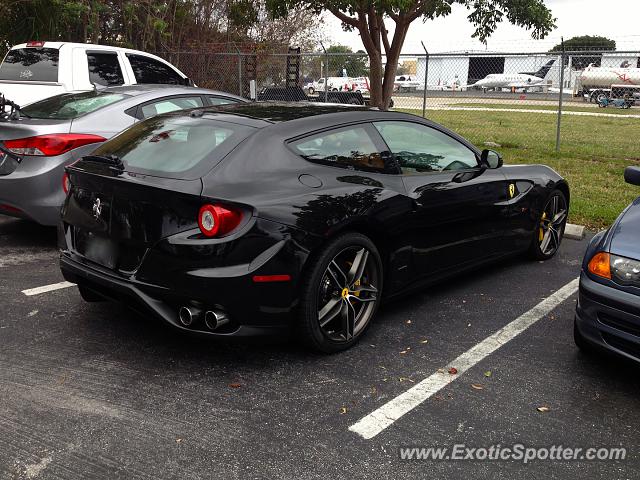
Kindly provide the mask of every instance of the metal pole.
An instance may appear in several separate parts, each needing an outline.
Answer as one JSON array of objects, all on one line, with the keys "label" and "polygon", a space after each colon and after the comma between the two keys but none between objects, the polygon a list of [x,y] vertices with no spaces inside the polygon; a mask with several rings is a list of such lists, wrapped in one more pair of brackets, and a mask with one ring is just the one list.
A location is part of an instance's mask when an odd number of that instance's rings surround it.
[{"label": "metal pole", "polygon": [[429,59],[429,53],[426,47],[421,40],[421,44],[425,52],[425,75],[424,84],[423,101],[423,105],[422,114],[423,118],[426,118],[426,107],[427,93],[428,81]]},{"label": "metal pole", "polygon": [[236,52],[237,50],[238,60],[238,95],[243,97],[242,92],[242,58],[241,53],[237,46],[235,46]]},{"label": "metal pole", "polygon": [[565,50],[563,37],[562,36],[561,41],[562,49],[561,47],[560,76],[559,101],[558,106],[557,126],[556,137],[556,152],[559,152],[560,148],[561,134],[561,126],[562,110],[563,102],[564,80],[564,75],[565,65],[564,67]]},{"label": "metal pole", "polygon": [[325,70],[324,68],[325,80],[324,85],[325,103],[327,103],[328,89],[328,72],[329,64],[328,62],[329,58],[328,53],[324,46],[322,42],[320,42],[320,44],[325,54]]}]

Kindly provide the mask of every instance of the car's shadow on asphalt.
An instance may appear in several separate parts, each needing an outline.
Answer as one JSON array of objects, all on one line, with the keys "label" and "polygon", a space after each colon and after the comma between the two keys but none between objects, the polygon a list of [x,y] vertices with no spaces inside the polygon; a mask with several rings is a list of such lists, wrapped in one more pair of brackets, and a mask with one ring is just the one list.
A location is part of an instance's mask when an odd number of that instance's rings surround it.
[{"label": "car's shadow on asphalt", "polygon": [[49,227],[43,226],[31,221],[8,217],[0,215],[0,241],[3,246],[7,246],[25,248],[44,248],[57,249],[57,232],[55,227]]}]

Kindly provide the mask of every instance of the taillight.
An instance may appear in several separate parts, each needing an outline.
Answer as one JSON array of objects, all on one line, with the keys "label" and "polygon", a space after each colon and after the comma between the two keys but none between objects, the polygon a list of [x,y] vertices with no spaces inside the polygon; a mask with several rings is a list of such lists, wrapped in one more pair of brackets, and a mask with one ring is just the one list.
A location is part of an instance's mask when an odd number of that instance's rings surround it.
[{"label": "taillight", "polygon": [[605,252],[597,252],[591,259],[588,264],[588,269],[590,273],[597,276],[608,279],[612,279],[611,272],[611,268],[610,255]]},{"label": "taillight", "polygon": [[68,173],[65,172],[62,179],[62,187],[65,194],[68,194],[71,188],[71,184],[70,179]]},{"label": "taillight", "polygon": [[222,236],[232,231],[238,227],[242,220],[242,212],[231,207],[209,204],[201,206],[198,217],[198,222],[201,232],[208,237]]},{"label": "taillight", "polygon": [[45,43],[44,41],[29,41],[26,46],[29,47],[43,47]]},{"label": "taillight", "polygon": [[20,155],[45,156],[54,156],[63,154],[78,147],[90,144],[102,142],[107,140],[99,135],[79,134],[48,134],[38,136],[4,141],[5,147],[14,153]]}]

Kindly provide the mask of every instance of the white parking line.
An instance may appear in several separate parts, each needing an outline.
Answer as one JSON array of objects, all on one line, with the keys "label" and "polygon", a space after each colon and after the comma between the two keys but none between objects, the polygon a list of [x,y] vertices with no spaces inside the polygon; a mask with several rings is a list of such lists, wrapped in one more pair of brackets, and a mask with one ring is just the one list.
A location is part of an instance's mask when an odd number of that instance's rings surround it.
[{"label": "white parking line", "polygon": [[448,364],[458,370],[455,377],[444,371],[436,372],[407,391],[401,394],[349,427],[350,431],[354,432],[366,439],[371,439],[380,433],[404,415],[412,410],[492,353],[537,322],[576,292],[578,288],[579,279],[575,279],[545,299],[533,308],[464,353]]},{"label": "white parking line", "polygon": [[27,296],[38,295],[44,293],[61,289],[67,288],[76,285],[66,281],[58,283],[25,290],[21,292]]}]

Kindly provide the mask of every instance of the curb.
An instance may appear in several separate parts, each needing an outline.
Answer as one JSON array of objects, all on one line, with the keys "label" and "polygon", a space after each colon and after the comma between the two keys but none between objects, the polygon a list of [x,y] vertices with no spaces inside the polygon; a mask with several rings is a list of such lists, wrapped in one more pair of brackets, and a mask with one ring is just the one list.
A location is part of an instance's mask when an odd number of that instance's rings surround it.
[{"label": "curb", "polygon": [[569,239],[576,240],[582,240],[585,235],[585,227],[581,225],[578,225],[567,223],[565,228],[564,237]]}]

